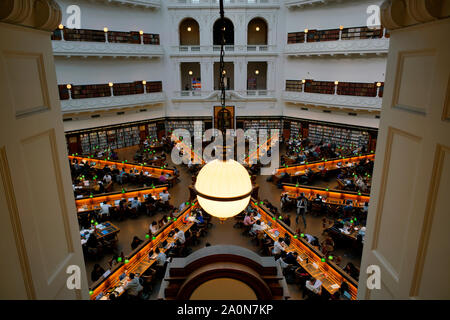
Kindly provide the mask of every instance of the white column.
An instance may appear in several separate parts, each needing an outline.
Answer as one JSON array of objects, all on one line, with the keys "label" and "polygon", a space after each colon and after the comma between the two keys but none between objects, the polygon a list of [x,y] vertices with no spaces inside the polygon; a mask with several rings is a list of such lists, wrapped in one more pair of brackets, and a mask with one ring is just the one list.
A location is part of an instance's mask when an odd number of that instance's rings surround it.
[{"label": "white column", "polygon": [[[0,84],[0,156],[0,249],[3,259],[1,270],[3,275],[0,299],[89,299],[89,293],[75,204],[58,92],[52,46],[50,38],[51,32],[58,26],[61,15],[59,6],[55,6],[47,0],[41,0],[41,6],[35,6],[33,1],[21,1],[24,5],[18,6],[19,1],[3,0],[10,3],[2,8],[2,16],[8,23],[0,22]],[[80,287],[71,289],[67,285],[69,275],[65,272],[70,265],[79,271],[78,276]],[[38,29],[45,20],[45,29]],[[30,9],[24,14],[24,8]]]},{"label": "white column", "polygon": [[212,91],[214,82],[212,81],[214,80],[213,73],[213,62],[211,61],[201,61],[200,64],[201,71],[202,91]]}]

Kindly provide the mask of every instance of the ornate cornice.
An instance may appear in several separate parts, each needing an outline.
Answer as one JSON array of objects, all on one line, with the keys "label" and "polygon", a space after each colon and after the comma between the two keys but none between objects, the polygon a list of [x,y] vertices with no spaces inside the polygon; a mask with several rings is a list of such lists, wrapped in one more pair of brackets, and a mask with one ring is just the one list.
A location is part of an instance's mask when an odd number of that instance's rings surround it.
[{"label": "ornate cornice", "polygon": [[437,20],[446,18],[450,16],[450,1],[446,0],[385,0],[380,9],[381,21],[382,25],[387,29],[392,30],[406,27]]},{"label": "ornate cornice", "polygon": [[59,5],[53,0],[0,0],[0,22],[3,22],[16,25],[29,27],[46,31],[52,31],[56,29],[61,20],[62,14]]}]

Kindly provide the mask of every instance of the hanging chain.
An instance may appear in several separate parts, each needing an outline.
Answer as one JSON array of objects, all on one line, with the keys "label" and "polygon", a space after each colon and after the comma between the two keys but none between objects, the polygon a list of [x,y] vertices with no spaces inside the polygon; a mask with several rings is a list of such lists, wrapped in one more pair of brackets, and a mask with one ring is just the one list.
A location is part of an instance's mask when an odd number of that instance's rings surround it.
[{"label": "hanging chain", "polygon": [[223,0],[220,0],[220,15],[221,23],[220,21],[221,29],[221,37],[220,58],[220,63],[219,72],[220,80],[221,100],[221,104],[222,108],[225,108],[225,98],[226,92],[225,94],[224,75],[224,54],[225,54],[224,50],[225,40],[225,22],[224,13]]}]

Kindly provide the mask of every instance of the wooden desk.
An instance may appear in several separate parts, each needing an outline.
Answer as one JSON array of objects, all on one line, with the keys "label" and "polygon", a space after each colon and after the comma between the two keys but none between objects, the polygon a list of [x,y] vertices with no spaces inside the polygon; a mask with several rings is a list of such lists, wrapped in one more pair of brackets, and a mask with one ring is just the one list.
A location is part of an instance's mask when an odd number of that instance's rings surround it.
[{"label": "wooden desk", "polygon": [[325,257],[322,253],[318,251],[302,238],[296,236],[292,230],[276,217],[266,208],[260,205],[255,205],[256,200],[252,199],[251,202],[251,206],[257,210],[261,215],[261,219],[267,226],[270,221],[272,225],[264,230],[267,235],[275,241],[279,238],[272,232],[274,229],[278,230],[283,238],[285,233],[289,234],[291,238],[291,242],[290,246],[286,248],[286,252],[296,251],[299,257],[298,262],[312,277],[321,281],[323,286],[330,294],[334,294],[339,288],[344,281],[348,283],[349,287],[349,292],[352,296],[352,300],[356,300],[357,290],[357,282],[347,274],[339,267]]},{"label": "wooden desk", "polygon": [[190,158],[193,162],[193,164],[201,164],[201,165],[205,164],[205,162],[201,156],[199,155],[193,150],[183,141],[179,140],[175,135],[172,135],[172,140],[176,143],[176,147],[178,147],[180,151],[181,149],[185,150],[190,154]]},{"label": "wooden desk", "polygon": [[114,236],[121,231],[120,230],[120,229],[109,221],[107,221],[100,224],[105,227],[101,229],[99,229],[97,225],[97,227],[94,232],[94,233],[98,240],[99,239],[100,239],[114,235]]},{"label": "wooden desk", "polygon": [[100,210],[100,204],[106,201],[107,203],[114,207],[115,205],[115,201],[125,199],[127,200],[131,198],[137,197],[141,203],[145,202],[144,195],[154,196],[159,200],[159,193],[160,193],[167,189],[167,185],[163,185],[158,187],[150,188],[144,188],[132,190],[124,193],[120,192],[116,192],[89,197],[80,198],[75,201],[78,213],[82,213],[94,210]]},{"label": "wooden desk", "polygon": [[[321,172],[322,168],[325,167],[329,171],[341,169],[357,164],[362,160],[366,159],[369,160],[374,160],[376,154],[365,154],[365,155],[343,158],[332,159],[321,161],[312,162],[307,164],[299,165],[285,166],[287,167],[277,169],[274,176],[279,176],[283,173],[286,173],[291,176],[298,176],[303,175],[306,169],[311,169],[315,173]],[[341,163],[341,165],[337,164]]]},{"label": "wooden desk", "polygon": [[345,205],[347,200],[352,200],[352,207],[358,207],[362,208],[366,202],[369,203],[370,201],[370,195],[356,192],[337,190],[315,187],[309,187],[298,186],[291,184],[283,184],[283,193],[287,193],[289,197],[294,199],[298,197],[302,192],[308,200],[313,200],[318,193],[322,198],[326,198],[324,203],[328,204],[337,205]]},{"label": "wooden desk", "polygon": [[247,165],[251,165],[250,161],[251,162],[256,161],[259,159],[261,153],[267,153],[267,151],[271,149],[274,144],[278,142],[278,135],[271,137],[257,148],[256,151],[255,151],[246,158],[245,157],[245,162]]},{"label": "wooden desk", "polygon": [[[80,163],[82,162],[91,164],[95,162],[95,166],[92,166],[92,168],[100,170],[107,166],[113,169],[113,166],[119,170],[125,169],[125,171],[127,174],[132,170],[143,171],[145,176],[155,178],[159,178],[161,174],[168,174],[173,177],[174,175],[174,169],[144,165],[145,164],[130,163],[123,161],[114,161],[104,160],[93,158],[89,158],[74,156],[69,156],[69,160],[72,162],[76,159]],[[149,174],[145,174],[146,171]]]},{"label": "wooden desk", "polygon": [[[102,277],[90,287],[90,292],[91,300],[95,300],[99,294],[107,295],[117,289],[118,291],[123,286],[125,281],[118,278],[124,273],[128,276],[129,273],[136,273],[141,274],[154,264],[156,260],[149,259],[148,255],[150,251],[155,250],[165,239],[169,243],[174,242],[173,237],[168,238],[168,234],[176,228],[178,228],[186,232],[193,224],[192,222],[184,222],[186,215],[190,213],[192,209],[197,207],[199,203],[195,202],[193,206],[188,206],[164,227],[158,231],[157,235],[148,239],[132,252],[125,260],[114,266],[110,273],[106,279]],[[166,248],[161,248],[161,251],[166,251]],[[124,292],[118,292],[119,296]]]}]

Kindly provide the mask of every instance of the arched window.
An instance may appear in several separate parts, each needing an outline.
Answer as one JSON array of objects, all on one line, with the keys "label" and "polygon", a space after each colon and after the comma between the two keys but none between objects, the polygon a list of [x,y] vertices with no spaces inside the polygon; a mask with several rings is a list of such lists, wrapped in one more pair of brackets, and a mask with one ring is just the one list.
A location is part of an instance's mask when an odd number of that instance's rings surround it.
[{"label": "arched window", "polygon": [[224,26],[222,26],[221,19],[219,19],[214,23],[213,30],[213,44],[216,45],[220,45],[222,40],[222,36],[221,31],[222,28],[225,28],[225,45],[234,45],[234,26],[230,19],[225,18],[224,21]]},{"label": "arched window", "polygon": [[195,20],[191,18],[187,18],[180,22],[179,28],[180,46],[185,46],[200,45],[200,38],[199,25],[196,20]]},{"label": "arched window", "polygon": [[248,25],[247,36],[247,44],[250,45],[267,45],[268,43],[268,28],[267,24],[265,20],[261,18],[255,18],[250,21]]}]

